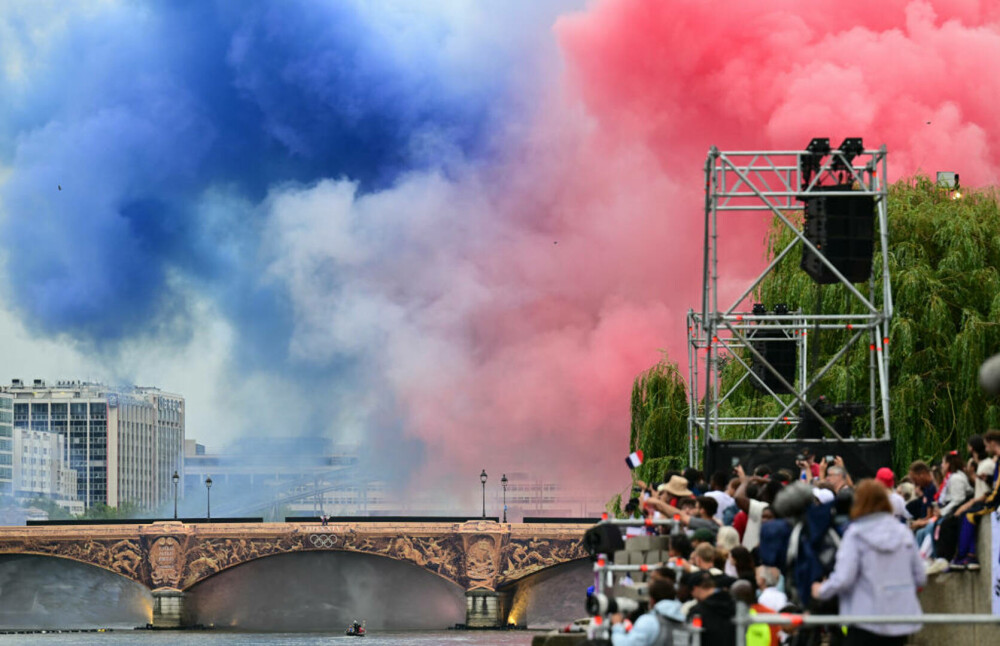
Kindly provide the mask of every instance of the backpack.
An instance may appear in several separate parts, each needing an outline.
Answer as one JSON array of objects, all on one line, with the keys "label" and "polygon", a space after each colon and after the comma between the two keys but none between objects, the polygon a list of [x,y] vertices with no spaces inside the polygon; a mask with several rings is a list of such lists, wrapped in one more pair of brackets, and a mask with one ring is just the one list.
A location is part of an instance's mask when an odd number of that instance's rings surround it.
[{"label": "backpack", "polygon": [[657,637],[652,646],[674,646],[674,628],[677,624],[655,610],[653,612],[659,623],[660,629]]},{"label": "backpack", "polygon": [[786,591],[791,601],[806,607],[811,599],[811,584],[828,576],[834,568],[843,530],[834,523],[833,516],[832,503],[810,507],[791,528],[783,571],[786,576]]},{"label": "backpack", "polygon": [[723,511],[722,515],[722,519],[723,525],[728,526],[732,526],[735,518],[739,510],[737,505],[734,504],[729,506]]}]

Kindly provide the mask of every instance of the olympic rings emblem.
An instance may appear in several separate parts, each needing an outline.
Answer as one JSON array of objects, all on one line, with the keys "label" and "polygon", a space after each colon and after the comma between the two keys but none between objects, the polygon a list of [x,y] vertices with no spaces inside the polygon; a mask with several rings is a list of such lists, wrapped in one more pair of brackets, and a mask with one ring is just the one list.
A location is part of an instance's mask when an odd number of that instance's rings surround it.
[{"label": "olympic rings emblem", "polygon": [[338,543],[338,538],[336,535],[326,534],[313,534],[309,536],[309,540],[315,548],[332,548]]}]

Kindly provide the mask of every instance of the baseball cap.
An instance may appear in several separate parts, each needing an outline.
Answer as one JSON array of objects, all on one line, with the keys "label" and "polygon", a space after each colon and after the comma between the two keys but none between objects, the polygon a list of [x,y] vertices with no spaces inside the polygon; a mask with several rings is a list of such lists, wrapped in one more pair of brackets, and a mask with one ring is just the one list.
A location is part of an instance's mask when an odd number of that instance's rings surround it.
[{"label": "baseball cap", "polygon": [[889,467],[881,467],[876,474],[875,479],[880,482],[889,489],[894,489],[894,473]]}]

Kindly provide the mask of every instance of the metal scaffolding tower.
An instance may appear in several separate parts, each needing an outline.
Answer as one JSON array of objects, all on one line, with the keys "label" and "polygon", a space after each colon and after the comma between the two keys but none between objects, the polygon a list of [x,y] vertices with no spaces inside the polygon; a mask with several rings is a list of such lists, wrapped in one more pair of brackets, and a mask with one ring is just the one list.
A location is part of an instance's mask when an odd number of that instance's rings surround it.
[{"label": "metal scaffolding tower", "polygon": [[[886,149],[864,150],[860,140],[848,140],[838,149],[830,149],[828,140],[815,140],[805,151],[721,151],[713,146],[706,160],[705,224],[702,311],[689,311],[687,319],[689,339],[689,459],[698,465],[702,450],[708,451],[715,442],[736,439],[760,443],[788,441],[806,418],[812,420],[814,437],[849,441],[886,440],[890,438],[888,375],[889,358],[888,335],[892,301],[888,263]],[[874,235],[881,258],[879,282],[871,270],[866,295],[845,276],[823,249],[809,239],[798,220],[807,200],[867,196],[874,202]],[[828,279],[821,282],[844,286],[856,313],[808,311],[803,303],[791,311],[770,312],[747,306],[756,289],[795,248],[802,248]],[[827,418],[831,411],[818,408],[810,390],[864,338],[869,344],[869,359],[867,405],[867,433],[847,439]],[[759,214],[774,218],[795,235],[790,243],[775,252],[774,258],[745,289],[735,294],[733,273],[720,253],[719,235],[739,219]],[[738,414],[725,404],[730,396],[747,380],[763,393],[759,396],[777,401],[776,414]],[[844,342],[822,365],[809,353],[809,335],[822,330],[839,330]],[[769,344],[791,344],[794,348],[794,367],[786,365],[781,372],[766,351]],[[726,363],[737,363],[743,374],[722,393],[722,369]],[[881,299],[876,299],[876,286],[881,287]]]}]

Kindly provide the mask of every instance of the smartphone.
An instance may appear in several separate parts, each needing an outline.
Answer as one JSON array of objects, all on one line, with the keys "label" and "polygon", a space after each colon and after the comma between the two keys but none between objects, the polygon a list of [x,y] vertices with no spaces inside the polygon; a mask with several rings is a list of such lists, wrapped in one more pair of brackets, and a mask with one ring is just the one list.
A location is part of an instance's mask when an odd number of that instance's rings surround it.
[{"label": "smartphone", "polygon": [[835,460],[835,456],[831,455],[827,455],[825,459],[826,459],[827,464],[830,465],[834,464]]},{"label": "smartphone", "polygon": [[731,466],[734,467],[738,466],[740,462],[740,458],[735,456],[731,458]]}]

